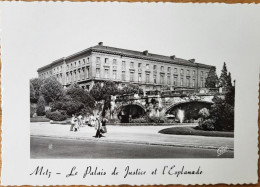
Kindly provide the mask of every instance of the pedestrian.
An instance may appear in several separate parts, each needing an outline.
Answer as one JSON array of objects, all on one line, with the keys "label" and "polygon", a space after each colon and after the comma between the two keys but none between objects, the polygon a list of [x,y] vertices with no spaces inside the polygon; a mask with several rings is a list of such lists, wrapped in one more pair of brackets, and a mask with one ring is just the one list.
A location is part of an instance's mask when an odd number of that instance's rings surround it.
[{"label": "pedestrian", "polygon": [[101,123],[102,124],[101,129],[101,133],[104,133],[102,134],[107,133],[107,129],[106,124],[108,121],[105,117],[103,117]]},{"label": "pedestrian", "polygon": [[75,123],[74,128],[74,132],[80,131],[79,130],[80,125],[80,121],[77,114],[75,117],[75,121],[74,119]]},{"label": "pedestrian", "polygon": [[82,127],[83,125],[83,117],[80,113],[78,117],[79,127]]},{"label": "pedestrian", "polygon": [[102,136],[101,131],[101,125],[100,120],[98,115],[95,119],[95,123],[96,135],[93,137],[100,138]]},{"label": "pedestrian", "polygon": [[75,121],[76,119],[74,114],[72,114],[71,124],[70,129],[70,131],[74,131]]}]

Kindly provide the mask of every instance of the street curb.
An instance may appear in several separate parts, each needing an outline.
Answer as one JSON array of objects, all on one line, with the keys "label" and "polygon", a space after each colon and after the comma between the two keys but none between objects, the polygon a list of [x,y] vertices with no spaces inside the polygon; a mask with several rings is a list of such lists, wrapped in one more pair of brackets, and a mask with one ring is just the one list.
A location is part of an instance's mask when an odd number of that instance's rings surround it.
[{"label": "street curb", "polygon": [[[180,147],[196,148],[207,149],[213,149],[218,150],[221,147],[212,146],[206,146],[190,145],[176,144],[168,143],[154,142],[150,142],[134,141],[128,140],[130,141],[125,140],[121,141],[115,140],[111,139],[113,140],[96,139],[79,137],[68,137],[56,136],[38,135],[30,135],[31,137],[35,137],[52,138],[60,139],[77,140],[86,140],[94,142],[95,141],[109,143],[114,143],[131,144],[148,145],[158,145],[163,146]],[[228,146],[226,150],[234,151],[234,148],[230,148]],[[226,145],[222,145],[224,146],[220,146],[223,147]]]}]

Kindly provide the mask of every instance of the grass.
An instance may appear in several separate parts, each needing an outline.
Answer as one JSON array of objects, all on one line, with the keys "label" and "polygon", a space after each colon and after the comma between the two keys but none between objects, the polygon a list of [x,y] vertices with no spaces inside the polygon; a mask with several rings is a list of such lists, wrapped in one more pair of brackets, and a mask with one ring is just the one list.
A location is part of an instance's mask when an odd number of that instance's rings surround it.
[{"label": "grass", "polygon": [[209,131],[197,130],[193,128],[195,127],[171,127],[173,128],[168,128],[160,130],[159,133],[165,134],[182,135],[190,135],[203,136],[220,137],[234,137],[234,132],[214,131]]},{"label": "grass", "polygon": [[51,120],[43,116],[38,116],[36,117],[30,118],[30,122],[48,122]]}]

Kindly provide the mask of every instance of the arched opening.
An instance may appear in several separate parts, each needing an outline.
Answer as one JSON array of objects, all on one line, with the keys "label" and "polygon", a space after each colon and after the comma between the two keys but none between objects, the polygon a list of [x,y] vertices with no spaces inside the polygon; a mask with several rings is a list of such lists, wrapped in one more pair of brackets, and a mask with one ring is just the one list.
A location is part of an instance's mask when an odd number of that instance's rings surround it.
[{"label": "arched opening", "polygon": [[211,102],[199,101],[193,101],[189,102],[186,102],[174,105],[171,107],[166,111],[166,116],[167,114],[173,116],[174,116],[176,122],[180,122],[180,120],[178,116],[179,111],[183,111],[184,115],[184,119],[183,122],[194,122],[194,120],[198,120],[199,116],[199,111],[203,108],[205,108],[210,109],[210,108],[212,104]]},{"label": "arched opening", "polygon": [[129,104],[131,105],[126,105],[121,107],[119,112],[118,115],[118,119],[120,119],[121,123],[130,123],[128,122],[132,119],[135,119],[140,117],[144,115],[145,113],[145,111],[141,106],[133,104]]}]

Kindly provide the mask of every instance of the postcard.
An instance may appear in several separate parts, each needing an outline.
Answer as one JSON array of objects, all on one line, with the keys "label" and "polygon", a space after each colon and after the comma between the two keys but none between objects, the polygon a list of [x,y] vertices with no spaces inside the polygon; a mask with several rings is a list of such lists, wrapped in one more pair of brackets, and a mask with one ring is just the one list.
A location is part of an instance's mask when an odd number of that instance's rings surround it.
[{"label": "postcard", "polygon": [[1,49],[2,122],[2,157],[1,184],[5,186],[12,185],[112,185],[128,184],[132,185],[203,184],[255,184],[258,180],[258,115],[260,40],[260,4],[213,4],[86,2],[0,2]]}]

